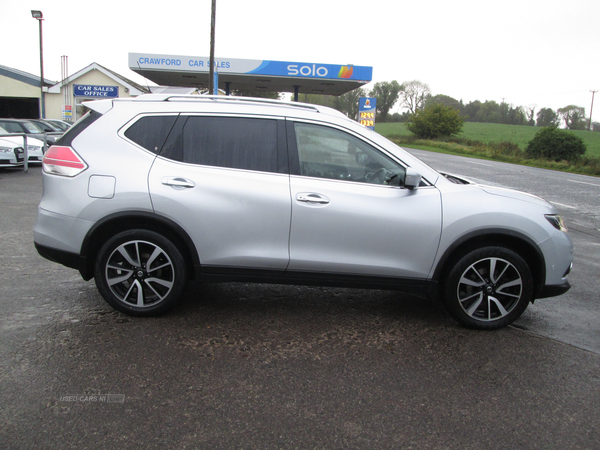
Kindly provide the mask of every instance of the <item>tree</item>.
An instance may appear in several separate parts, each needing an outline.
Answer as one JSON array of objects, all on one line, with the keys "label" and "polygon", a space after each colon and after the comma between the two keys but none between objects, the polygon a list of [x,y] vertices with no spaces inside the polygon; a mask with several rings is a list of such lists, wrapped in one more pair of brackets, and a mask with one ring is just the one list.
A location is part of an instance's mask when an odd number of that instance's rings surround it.
[{"label": "tree", "polygon": [[467,121],[472,122],[476,122],[477,120],[477,114],[481,108],[482,104],[480,101],[476,100],[477,101],[472,101],[465,105],[463,109],[463,113],[467,116]]},{"label": "tree", "polygon": [[527,119],[527,125],[532,126],[536,125],[535,124],[535,118],[534,120],[535,114],[535,110],[537,105],[533,104],[532,104],[525,107],[523,107],[523,109]]},{"label": "tree", "polygon": [[557,113],[553,110],[549,108],[542,108],[537,114],[537,119],[536,126],[541,127],[553,127],[558,126],[560,119]]},{"label": "tree", "polygon": [[502,123],[502,110],[501,105],[494,101],[487,101],[482,104],[480,108],[476,114],[476,121],[484,123]]},{"label": "tree", "polygon": [[449,96],[441,94],[437,94],[439,95],[431,96],[426,100],[425,105],[426,107],[432,104],[441,104],[452,107],[458,111],[462,113],[463,105],[459,101]]},{"label": "tree", "polygon": [[427,99],[431,96],[429,87],[428,85],[417,80],[413,80],[402,84],[403,89],[400,93],[401,106],[407,108],[411,114],[415,114],[419,110],[423,108]]},{"label": "tree", "polygon": [[362,88],[358,88],[348,92],[340,96],[333,97],[333,107],[346,115],[350,118],[354,120],[358,120],[358,115],[359,101],[360,97],[366,97],[367,95],[366,91]]},{"label": "tree", "polygon": [[445,137],[457,134],[462,130],[464,119],[455,108],[438,103],[434,103],[418,111],[412,115],[407,126],[407,129],[419,137],[433,139],[441,137]]},{"label": "tree", "polygon": [[558,114],[562,117],[566,127],[571,130],[582,130],[586,129],[586,125],[585,108],[573,105],[569,105],[562,108],[557,109]]},{"label": "tree", "polygon": [[357,120],[358,112],[358,106],[359,98],[367,95],[364,89],[359,88],[348,92],[340,96],[336,96],[319,94],[304,94],[299,97],[299,100],[303,102],[331,107],[343,113],[353,120]]},{"label": "tree", "polygon": [[264,90],[235,90],[231,93],[235,96],[254,97],[260,98],[281,99],[281,94],[277,92],[268,91]]},{"label": "tree", "polygon": [[369,95],[373,97],[377,98],[377,102],[376,107],[379,121],[386,122],[389,111],[394,106],[398,99],[399,94],[403,87],[395,80],[390,82],[379,82],[375,84],[373,89]]},{"label": "tree", "polygon": [[541,158],[556,161],[569,161],[573,162],[585,153],[586,147],[582,139],[571,132],[553,127],[549,127],[541,129],[528,144],[526,150],[527,156],[531,158]]},{"label": "tree", "polygon": [[527,116],[524,108],[520,106],[515,108],[511,105],[508,111],[507,117],[503,118],[502,123],[506,124],[519,125],[523,125],[527,123]]}]

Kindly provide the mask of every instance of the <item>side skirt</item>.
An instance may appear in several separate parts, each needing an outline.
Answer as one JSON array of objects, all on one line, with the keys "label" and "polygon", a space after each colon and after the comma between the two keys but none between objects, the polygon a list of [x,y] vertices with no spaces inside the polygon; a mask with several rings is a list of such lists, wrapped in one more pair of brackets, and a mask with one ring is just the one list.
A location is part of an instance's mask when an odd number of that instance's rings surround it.
[{"label": "side skirt", "polygon": [[215,283],[224,282],[242,282],[295,285],[355,288],[366,289],[397,290],[421,296],[427,296],[434,287],[434,282],[423,279],[365,276],[350,274],[287,271],[283,270],[269,270],[207,266],[201,266],[201,282]]}]

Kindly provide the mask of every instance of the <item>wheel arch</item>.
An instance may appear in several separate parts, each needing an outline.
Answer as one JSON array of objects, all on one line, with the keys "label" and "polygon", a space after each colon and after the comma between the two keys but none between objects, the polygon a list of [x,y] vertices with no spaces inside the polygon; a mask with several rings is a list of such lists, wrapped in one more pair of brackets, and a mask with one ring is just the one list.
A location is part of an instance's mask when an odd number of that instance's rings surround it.
[{"label": "wheel arch", "polygon": [[99,250],[106,241],[115,234],[132,229],[141,229],[156,232],[167,238],[176,246],[183,256],[190,279],[199,278],[200,268],[200,263],[197,250],[190,236],[178,225],[169,219],[152,213],[142,212],[125,212],[111,215],[104,218],[93,226],[84,239],[80,253],[85,262],[80,268],[80,272],[85,281],[93,278],[95,261]]},{"label": "wheel arch", "polygon": [[528,265],[534,278],[534,298],[541,287],[545,282],[546,267],[544,258],[542,253],[538,246],[528,237],[520,233],[509,230],[499,229],[488,229],[473,232],[461,237],[446,250],[440,259],[436,267],[432,278],[437,286],[442,282],[451,269],[454,263],[463,255],[475,249],[487,246],[499,246],[507,248],[513,251],[522,257]]}]

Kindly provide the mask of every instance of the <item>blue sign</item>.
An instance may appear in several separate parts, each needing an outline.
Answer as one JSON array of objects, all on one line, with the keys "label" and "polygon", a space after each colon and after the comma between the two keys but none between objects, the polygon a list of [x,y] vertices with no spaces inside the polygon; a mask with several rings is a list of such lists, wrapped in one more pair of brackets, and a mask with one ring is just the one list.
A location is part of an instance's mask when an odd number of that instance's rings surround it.
[{"label": "blue sign", "polygon": [[376,106],[377,98],[372,98],[360,97],[359,100],[359,121],[362,125],[374,130],[375,126],[376,110]]},{"label": "blue sign", "polygon": [[[215,58],[215,68],[222,74],[248,74],[266,76],[321,79],[345,79],[351,81],[358,81],[369,82],[372,78],[372,67],[367,66],[343,65],[261,60],[249,60],[222,58]],[[154,70],[159,70],[167,72],[182,72],[187,71],[208,72],[210,64],[208,57],[200,57],[164,55],[129,53],[129,65],[132,70],[143,74],[143,69]]]},{"label": "blue sign", "polygon": [[119,90],[118,86],[111,86],[89,85],[73,85],[73,90],[74,96],[86,97],[101,98],[115,98],[119,97]]}]

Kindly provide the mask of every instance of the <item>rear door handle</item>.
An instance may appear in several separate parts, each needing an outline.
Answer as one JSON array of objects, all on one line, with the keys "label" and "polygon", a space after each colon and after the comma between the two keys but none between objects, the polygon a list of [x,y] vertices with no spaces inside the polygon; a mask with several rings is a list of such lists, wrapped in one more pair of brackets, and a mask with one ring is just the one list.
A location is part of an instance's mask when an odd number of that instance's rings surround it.
[{"label": "rear door handle", "polygon": [[330,200],[326,197],[322,195],[314,193],[299,193],[296,197],[296,201],[312,204],[329,204]]},{"label": "rear door handle", "polygon": [[178,177],[163,177],[161,181],[163,185],[171,186],[175,188],[194,188],[196,184],[192,181],[184,178]]}]

